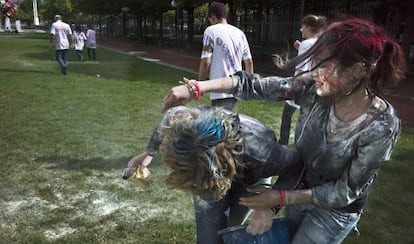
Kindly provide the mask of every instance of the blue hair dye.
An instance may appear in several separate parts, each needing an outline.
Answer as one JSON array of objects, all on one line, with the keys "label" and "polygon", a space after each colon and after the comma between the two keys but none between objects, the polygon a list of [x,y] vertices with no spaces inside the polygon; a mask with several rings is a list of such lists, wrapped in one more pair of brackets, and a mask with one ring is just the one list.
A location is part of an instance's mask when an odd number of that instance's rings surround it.
[{"label": "blue hair dye", "polygon": [[[212,147],[218,144],[222,141],[225,134],[222,118],[207,116],[203,116],[193,122],[193,128],[195,132],[198,136],[195,138],[194,143],[196,147],[200,147],[205,150],[207,150]],[[211,174],[214,181],[217,181],[221,174],[213,165],[213,157],[211,153],[207,151],[208,159],[208,170]]]},{"label": "blue hair dye", "polygon": [[223,120],[216,117],[208,117],[204,116],[196,120],[193,124],[193,128],[198,135],[194,142],[196,146],[197,145],[206,149],[216,145],[221,142],[224,136],[224,129],[222,121]]}]

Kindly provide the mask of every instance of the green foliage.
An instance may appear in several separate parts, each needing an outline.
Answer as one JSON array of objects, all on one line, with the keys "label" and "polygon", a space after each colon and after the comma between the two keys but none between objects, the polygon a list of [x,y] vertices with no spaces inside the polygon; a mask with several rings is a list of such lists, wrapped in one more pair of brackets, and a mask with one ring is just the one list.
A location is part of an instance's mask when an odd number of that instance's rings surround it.
[{"label": "green foliage", "polygon": [[[48,35],[23,33],[18,35],[0,34],[0,75],[0,183],[0,243],[195,243],[194,213],[190,194],[166,188],[162,180],[168,172],[157,155],[150,167],[153,183],[148,187],[142,188],[134,180],[121,180],[121,172],[130,158],[144,149],[149,136],[161,117],[160,109],[162,98],[183,76],[191,77],[195,75],[98,47],[96,62],[76,61],[75,53],[71,50],[68,76],[62,76],[54,59],[54,51],[48,48]],[[414,236],[412,217],[414,196],[411,182],[414,141],[414,130],[405,127],[391,161],[386,163],[381,170],[360,223],[361,236],[357,238],[351,237],[344,243],[410,243]],[[277,131],[280,124],[281,104],[252,101],[237,102],[235,110],[256,117]],[[208,96],[204,96],[200,102],[189,104],[209,103]]]},{"label": "green foliage", "polygon": [[196,8],[195,8],[194,12],[194,16],[203,16],[207,17],[208,9],[208,4],[206,4],[208,3],[204,4]]},{"label": "green foliage", "polygon": [[18,4],[18,13],[16,18],[20,19],[21,20],[31,19],[33,17],[32,2],[33,1],[20,1]]},{"label": "green foliage", "polygon": [[69,18],[69,16],[73,16],[72,15],[75,10],[73,7],[72,0],[44,0],[42,1],[38,1],[38,10],[39,14],[42,18],[43,19],[49,20],[53,20],[55,15],[58,14],[62,15],[65,19]]}]

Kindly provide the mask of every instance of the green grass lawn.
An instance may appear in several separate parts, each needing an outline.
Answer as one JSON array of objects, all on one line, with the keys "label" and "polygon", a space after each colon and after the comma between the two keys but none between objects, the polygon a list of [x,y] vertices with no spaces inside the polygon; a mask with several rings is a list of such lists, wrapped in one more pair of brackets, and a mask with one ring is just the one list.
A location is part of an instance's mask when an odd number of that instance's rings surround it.
[{"label": "green grass lawn", "polygon": [[[161,117],[160,108],[163,97],[183,76],[192,78],[197,75],[149,62],[98,47],[96,62],[78,62],[72,49],[67,77],[62,75],[54,58],[54,50],[48,48],[48,35],[27,33],[16,35],[9,35],[1,33],[0,41],[0,243],[194,243],[195,237],[194,216],[191,195],[180,191],[168,189],[163,185],[163,178],[167,171],[161,164],[158,156],[150,167],[154,184],[144,189],[132,180],[126,181],[121,179],[122,170],[132,156],[142,151],[154,127]],[[412,215],[413,211],[414,191],[412,187],[414,135],[414,129],[405,128],[390,162],[385,164],[375,185],[359,226],[361,237],[349,238],[345,243],[412,243],[414,236]],[[282,105],[255,101],[237,103],[235,110],[254,116],[277,131],[279,127]],[[199,103],[192,102],[189,106],[195,106],[200,103],[209,103],[208,96],[204,96]]]}]

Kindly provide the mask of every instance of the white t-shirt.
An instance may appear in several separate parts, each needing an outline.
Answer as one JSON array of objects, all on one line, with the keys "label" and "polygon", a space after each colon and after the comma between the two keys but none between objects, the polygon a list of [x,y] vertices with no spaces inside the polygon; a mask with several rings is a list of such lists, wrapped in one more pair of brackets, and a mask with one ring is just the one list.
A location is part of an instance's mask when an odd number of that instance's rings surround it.
[{"label": "white t-shirt", "polygon": [[[317,40],[316,36],[312,38],[309,38],[305,40],[301,41],[301,42],[298,49],[298,55],[300,55],[307,51],[308,49],[312,47]],[[310,58],[307,59],[300,63],[295,67],[296,71],[297,72],[306,71],[310,71],[312,67],[311,66],[312,64]],[[286,100],[286,104],[287,103],[291,106],[297,108],[295,109],[300,109],[300,106],[297,104],[292,100]],[[303,75],[306,76],[311,76],[310,72]]]},{"label": "white t-shirt", "polygon": [[57,20],[56,22],[52,23],[50,33],[54,36],[55,42],[55,46],[56,50],[60,50],[69,49],[69,42],[68,35],[72,35],[72,31],[69,25],[61,20]]},{"label": "white t-shirt", "polygon": [[97,48],[96,37],[96,31],[92,29],[88,29],[86,33],[87,40],[86,45],[87,48]]},{"label": "white t-shirt", "polygon": [[83,31],[79,32],[76,32],[75,30],[73,37],[75,45],[75,50],[83,50],[84,46],[84,41],[87,40],[86,36]]},{"label": "white t-shirt", "polygon": [[[316,36],[312,38],[309,38],[301,42],[298,49],[298,55],[300,55],[307,51],[308,49],[312,47],[317,40]],[[295,67],[297,71],[298,70],[305,71],[310,71],[311,67],[311,61],[309,58],[300,63]]]},{"label": "white t-shirt", "polygon": [[[201,58],[211,58],[211,63],[209,77],[211,79],[226,77],[238,71],[242,70],[242,61],[248,59],[252,58],[248,42],[244,33],[239,29],[229,24],[223,24],[219,23],[207,27],[203,36],[203,49],[201,54]],[[210,93],[210,99],[212,100],[233,97],[233,95],[224,93]],[[207,46],[211,47],[207,50],[205,47]]]}]

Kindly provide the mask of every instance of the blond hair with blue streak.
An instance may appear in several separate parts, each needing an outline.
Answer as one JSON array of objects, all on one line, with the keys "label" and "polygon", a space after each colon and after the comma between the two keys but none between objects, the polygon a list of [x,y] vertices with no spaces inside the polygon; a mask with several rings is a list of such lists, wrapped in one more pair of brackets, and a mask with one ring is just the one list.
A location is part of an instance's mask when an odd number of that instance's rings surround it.
[{"label": "blond hair with blue streak", "polygon": [[243,139],[236,129],[233,127],[234,115],[226,114],[222,109],[201,112],[198,110],[192,109],[171,116],[162,129],[160,150],[164,163],[172,170],[166,179],[167,186],[193,192],[196,195],[211,194],[216,200],[222,198],[228,191],[231,187],[233,178],[237,175],[238,169],[242,167],[239,157],[243,152]]}]

